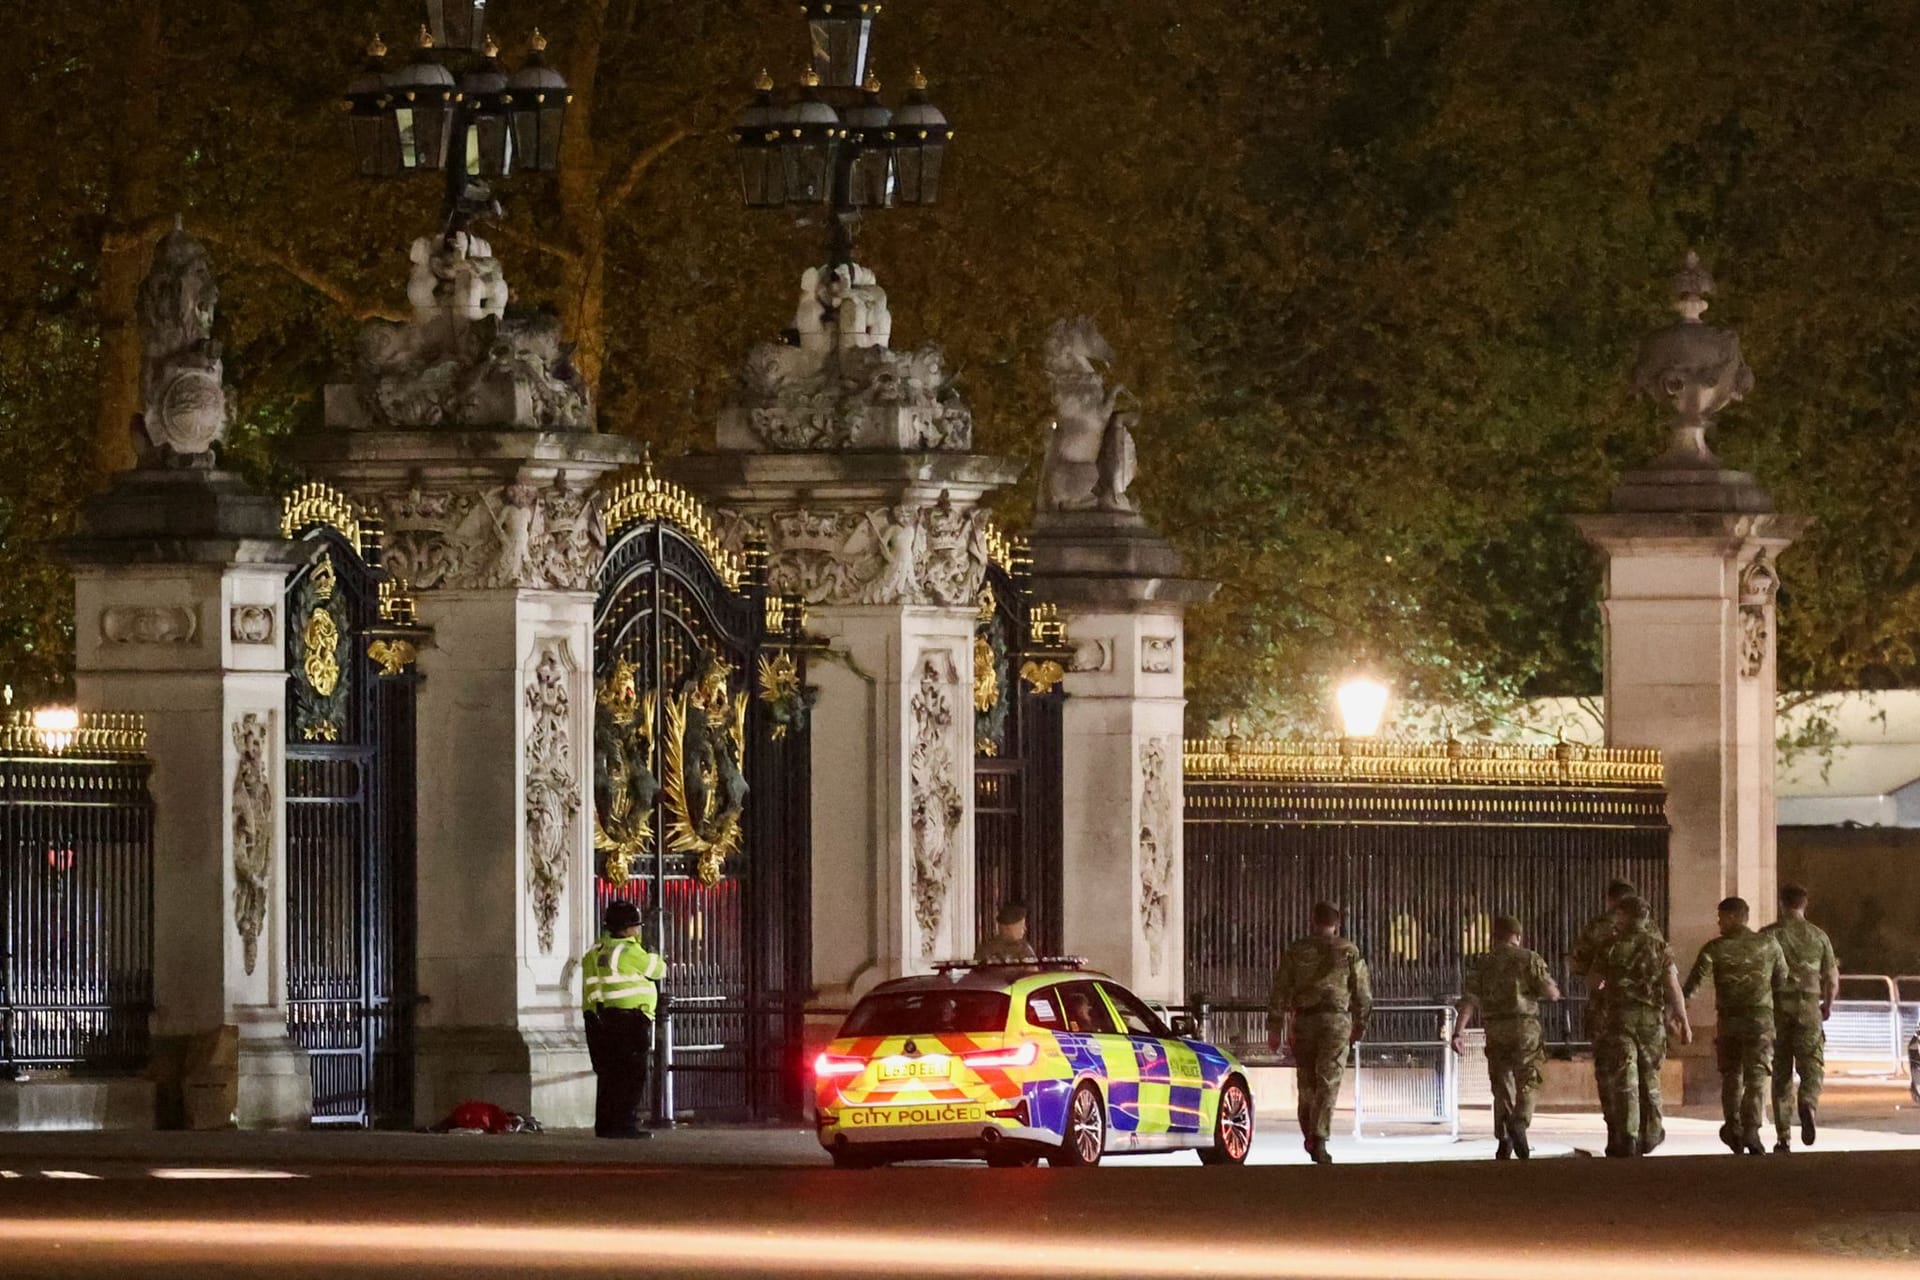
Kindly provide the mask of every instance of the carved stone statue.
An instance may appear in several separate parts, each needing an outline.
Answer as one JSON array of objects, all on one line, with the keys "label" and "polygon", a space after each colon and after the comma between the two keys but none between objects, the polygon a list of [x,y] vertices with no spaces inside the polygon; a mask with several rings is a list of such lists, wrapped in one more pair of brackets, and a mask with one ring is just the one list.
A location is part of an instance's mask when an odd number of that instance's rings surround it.
[{"label": "carved stone statue", "polygon": [[1039,508],[1043,511],[1081,511],[1132,512],[1138,509],[1126,493],[1135,473],[1135,448],[1130,431],[1136,416],[1118,409],[1125,387],[1107,387],[1102,369],[1113,361],[1112,351],[1089,316],[1058,321],[1050,331],[1044,354],[1055,406],[1055,418],[1044,458]]},{"label": "carved stone statue", "polygon": [[972,416],[952,384],[941,349],[931,345],[910,353],[889,349],[892,321],[886,295],[870,269],[854,264],[803,272],[793,327],[782,342],[757,344],[747,356],[719,425],[718,442],[722,449],[792,451],[842,448],[964,451],[971,448]]},{"label": "carved stone statue", "polygon": [[219,343],[210,336],[219,294],[205,247],[178,225],[157,243],[150,272],[141,284],[137,302],[142,348],[141,386],[144,410],[134,425],[136,453],[142,466],[212,466],[214,446],[222,440],[232,417]]},{"label": "carved stone statue", "polygon": [[550,313],[507,314],[508,286],[487,242],[463,231],[446,237],[422,237],[413,243],[408,293],[414,316],[406,322],[371,321],[361,332],[355,382],[342,399],[330,393],[328,418],[335,427],[591,430],[593,412],[585,383],[573,365],[558,317]]},{"label": "carved stone statue", "polygon": [[1652,399],[1669,405],[1675,413],[1669,450],[1654,466],[1659,469],[1716,468],[1719,464],[1706,442],[1706,431],[1718,413],[1750,392],[1755,380],[1741,353],[1737,336],[1733,331],[1705,325],[1701,319],[1714,288],[1712,276],[1691,251],[1673,282],[1678,322],[1649,336],[1642,344],[1634,374],[1634,390]]}]

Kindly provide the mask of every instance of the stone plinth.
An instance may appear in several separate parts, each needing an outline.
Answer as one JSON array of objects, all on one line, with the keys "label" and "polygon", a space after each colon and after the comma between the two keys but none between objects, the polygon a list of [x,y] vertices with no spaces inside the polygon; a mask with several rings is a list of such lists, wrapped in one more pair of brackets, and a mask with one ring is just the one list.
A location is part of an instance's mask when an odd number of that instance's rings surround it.
[{"label": "stone plinth", "polygon": [[1059,604],[1076,657],[1064,683],[1064,946],[1152,999],[1184,999],[1183,870],[1184,611],[1210,598],[1218,585],[1186,577],[1180,555],[1132,512],[1040,514],[1032,532],[1035,593]]},{"label": "stone plinth", "polygon": [[[285,578],[304,553],[279,535],[277,503],[251,493],[237,477],[217,471],[183,469],[129,472],[83,510],[79,534],[62,549],[75,574],[77,695],[82,710],[139,712],[146,720],[154,802],[155,1060],[166,1114],[194,1128],[304,1126],[312,1111],[306,1056],[287,1039],[283,798],[286,682],[283,604]],[[259,610],[274,620],[261,640]]]},{"label": "stone plinth", "polygon": [[[1749,900],[1757,927],[1775,915],[1777,889],[1774,794],[1775,730],[1775,559],[1807,527],[1807,519],[1773,513],[1771,503],[1750,476],[1695,467],[1628,474],[1611,514],[1577,517],[1577,528],[1606,556],[1605,659],[1606,730],[1609,745],[1659,748],[1666,770],[1670,840],[1669,935],[1683,973],[1705,942],[1716,935],[1715,904],[1728,895]],[[1704,993],[1693,1007],[1697,1032],[1712,1023],[1711,993]]]},{"label": "stone plinth", "polygon": [[1009,460],[960,452],[709,453],[675,460],[672,476],[711,502],[730,546],[760,537],[768,543],[770,588],[808,601],[808,630],[831,644],[808,668],[820,696],[812,714],[814,981],[822,999],[833,1003],[856,997],[881,980],[926,969],[936,960],[970,956],[974,946],[973,634],[989,544],[981,497],[1017,480],[1021,467]]},{"label": "stone plinth", "polygon": [[594,578],[606,546],[592,492],[605,473],[638,461],[639,447],[626,439],[582,432],[368,431],[329,436],[307,451],[308,468],[384,519],[386,567],[416,595],[418,621],[433,634],[418,656],[418,979],[417,1118],[432,1123],[464,1099],[479,1099],[535,1116],[550,1127],[586,1126],[591,1120],[593,1083],[578,1006],[578,962],[598,930],[592,913],[591,759]]}]

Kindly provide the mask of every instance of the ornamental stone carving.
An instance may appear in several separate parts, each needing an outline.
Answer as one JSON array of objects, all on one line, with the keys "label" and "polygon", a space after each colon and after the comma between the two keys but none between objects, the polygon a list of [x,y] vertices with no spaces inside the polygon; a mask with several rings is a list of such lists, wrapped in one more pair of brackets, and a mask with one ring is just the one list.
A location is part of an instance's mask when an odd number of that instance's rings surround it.
[{"label": "ornamental stone carving", "polygon": [[1178,638],[1170,636],[1146,636],[1142,639],[1141,672],[1158,674],[1173,672],[1176,663]]},{"label": "ornamental stone carving", "polygon": [[957,677],[950,656],[941,650],[922,655],[911,700],[912,734],[909,763],[913,901],[923,960],[934,957],[950,893],[955,861],[961,852],[954,847],[965,809],[964,798],[955,780],[961,774],[954,746]]},{"label": "ornamental stone carving", "polygon": [[1089,316],[1056,321],[1048,336],[1044,355],[1056,411],[1044,457],[1039,506],[1040,511],[1076,511],[1135,512],[1138,506],[1126,495],[1135,473],[1135,447],[1130,430],[1136,416],[1119,408],[1124,386],[1107,387],[1103,373],[1114,353]]},{"label": "ornamental stone carving", "polygon": [[563,640],[544,643],[525,691],[525,822],[529,884],[541,952],[552,952],[559,907],[565,893],[581,799],[581,781],[574,762],[570,680],[572,669]]},{"label": "ornamental stone carving", "polygon": [[1140,897],[1139,902],[1140,927],[1147,946],[1150,971],[1157,976],[1163,969],[1173,887],[1174,837],[1168,739],[1156,736],[1142,743],[1140,751],[1140,825],[1138,835]]},{"label": "ornamental stone carving", "polygon": [[1715,416],[1729,405],[1742,399],[1754,386],[1754,376],[1741,354],[1738,337],[1733,331],[1705,325],[1701,319],[1715,284],[1696,253],[1689,252],[1680,272],[1673,278],[1674,306],[1680,321],[1649,336],[1642,344],[1632,381],[1636,391],[1673,409],[1671,447],[1655,468],[1709,468],[1719,466],[1706,441],[1706,432]]},{"label": "ornamental stone carving", "polygon": [[1763,669],[1769,651],[1772,609],[1779,583],[1778,574],[1764,548],[1743,570],[1740,577],[1741,673],[1747,677],[1757,677]]},{"label": "ornamental stone carving", "polygon": [[412,264],[408,293],[414,315],[405,322],[372,321],[361,331],[353,385],[329,391],[329,426],[380,429],[519,429],[553,431],[591,430],[593,414],[586,384],[573,365],[558,316],[547,312],[507,314],[508,287],[487,241],[466,232],[416,239],[409,254]]},{"label": "ornamental stone carving", "polygon": [[245,973],[251,975],[257,966],[259,937],[264,927],[270,901],[274,827],[274,802],[268,770],[271,716],[249,711],[234,722],[230,731],[237,756],[231,795],[232,854],[234,877],[233,899],[236,927],[241,939]]},{"label": "ornamental stone carving", "polygon": [[143,645],[191,645],[197,641],[199,629],[197,610],[190,606],[108,606],[100,614],[100,635],[109,644]]},{"label": "ornamental stone carving", "polygon": [[220,345],[210,336],[219,294],[205,247],[177,225],[157,243],[150,270],[138,291],[137,310],[142,349],[141,388],[144,411],[135,422],[135,453],[142,467],[211,467],[214,447],[223,439],[232,417]]},{"label": "ornamental stone carving", "polygon": [[1103,673],[1113,671],[1112,651],[1114,642],[1109,639],[1075,637],[1070,665],[1070,670],[1077,673]]},{"label": "ornamental stone carving", "polygon": [[770,589],[777,593],[799,595],[812,604],[924,604],[971,607],[979,595],[988,562],[988,518],[985,512],[961,508],[945,493],[930,506],[901,505],[860,511],[793,509],[766,513],[718,512],[725,546],[737,551],[756,538],[768,547]]},{"label": "ornamental stone carving", "polygon": [[513,484],[469,491],[412,489],[375,498],[386,524],[385,563],[390,572],[414,590],[516,588],[588,590],[605,553],[606,535],[597,499],[592,493],[553,486]]},{"label": "ornamental stone carving", "polygon": [[230,637],[235,644],[260,645],[272,644],[274,637],[274,610],[270,605],[241,604],[233,606],[230,612]]},{"label": "ornamental stone carving", "polygon": [[891,316],[885,293],[868,267],[844,265],[825,270],[814,268],[804,272],[794,326],[779,341],[754,346],[736,377],[733,396],[721,415],[717,438],[720,449],[743,452],[871,449],[968,451],[972,444],[972,415],[954,387],[942,350],[933,344],[908,353],[890,350]]}]

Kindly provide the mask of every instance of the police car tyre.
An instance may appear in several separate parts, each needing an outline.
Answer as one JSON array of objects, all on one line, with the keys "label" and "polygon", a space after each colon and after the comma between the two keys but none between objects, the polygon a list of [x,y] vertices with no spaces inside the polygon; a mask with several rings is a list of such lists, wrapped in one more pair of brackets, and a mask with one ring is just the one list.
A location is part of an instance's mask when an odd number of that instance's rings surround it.
[{"label": "police car tyre", "polygon": [[1222,1085],[1212,1146],[1196,1151],[1200,1161],[1206,1165],[1244,1165],[1250,1153],[1254,1131],[1254,1107],[1246,1084],[1237,1076]]},{"label": "police car tyre", "polygon": [[1075,1090],[1069,1102],[1063,1139],[1060,1147],[1050,1158],[1050,1163],[1057,1167],[1092,1167],[1100,1163],[1104,1150],[1106,1135],[1106,1116],[1098,1091],[1091,1083],[1082,1083]]}]

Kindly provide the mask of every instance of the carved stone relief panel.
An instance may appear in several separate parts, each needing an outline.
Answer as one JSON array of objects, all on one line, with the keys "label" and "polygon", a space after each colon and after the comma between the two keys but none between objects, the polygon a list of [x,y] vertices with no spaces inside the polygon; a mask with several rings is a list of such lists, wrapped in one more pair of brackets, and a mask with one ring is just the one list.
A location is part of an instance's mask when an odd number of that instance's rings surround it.
[{"label": "carved stone relief panel", "polygon": [[274,609],[271,605],[249,604],[240,604],[232,607],[230,614],[230,635],[233,643],[267,645],[274,642]]},{"label": "carved stone relief panel", "polygon": [[815,604],[924,604],[971,607],[977,601],[988,561],[988,518],[983,511],[963,509],[943,493],[938,503],[856,511],[793,509],[764,514],[720,511],[726,545],[737,550],[756,537],[768,544],[770,585],[775,592],[796,594]]},{"label": "carved stone relief panel", "polygon": [[413,590],[518,588],[588,590],[605,554],[606,536],[598,501],[592,493],[555,486],[513,484],[468,491],[417,489],[372,497],[386,522],[385,562],[392,575]]},{"label": "carved stone relief panel", "polygon": [[114,644],[146,645],[191,644],[196,642],[199,630],[198,610],[191,606],[133,606],[115,605],[103,609],[100,618],[100,631],[103,641]]},{"label": "carved stone relief panel", "polygon": [[1164,965],[1166,936],[1170,924],[1173,883],[1174,839],[1169,739],[1155,736],[1140,745],[1140,822],[1138,844],[1140,886],[1139,909],[1140,928],[1147,947],[1151,974],[1159,975]]},{"label": "carved stone relief panel", "polygon": [[1174,670],[1177,657],[1178,638],[1170,636],[1146,636],[1142,638],[1141,671],[1147,673],[1169,673]]},{"label": "carved stone relief panel", "polygon": [[912,736],[909,751],[913,900],[923,959],[932,959],[944,920],[957,858],[956,837],[965,812],[965,800],[958,784],[961,756],[955,749],[958,674],[951,655],[942,650],[924,653],[914,675],[911,703]]},{"label": "carved stone relief panel", "polygon": [[560,903],[564,897],[582,801],[582,785],[575,758],[571,684],[574,670],[564,639],[543,641],[525,690],[525,823],[528,857],[528,877],[541,951],[551,953]]},{"label": "carved stone relief panel", "polygon": [[270,904],[274,822],[274,798],[269,772],[272,713],[247,712],[232,723],[231,734],[237,756],[231,798],[234,918],[242,944],[245,973],[256,971],[258,944]]}]

